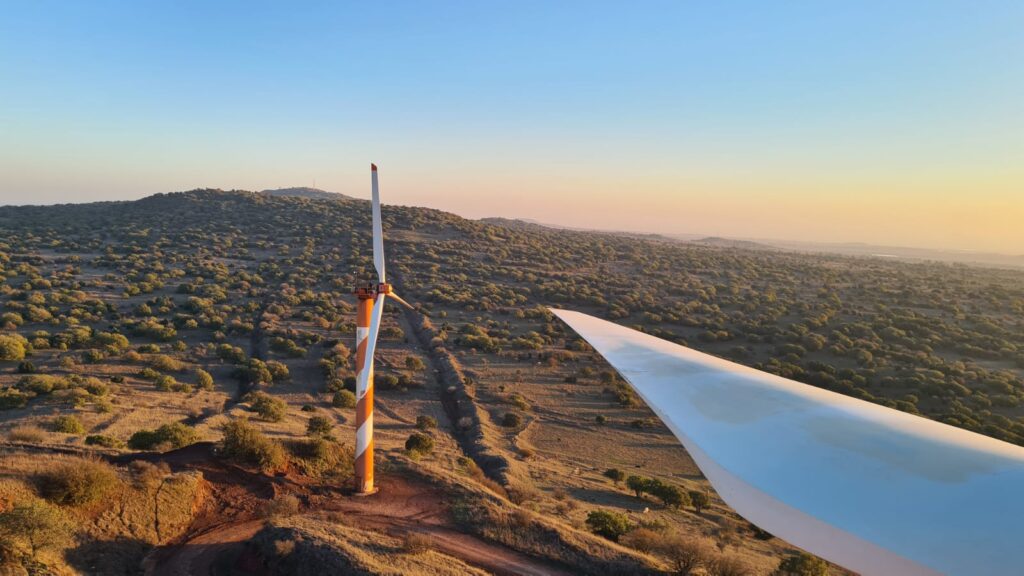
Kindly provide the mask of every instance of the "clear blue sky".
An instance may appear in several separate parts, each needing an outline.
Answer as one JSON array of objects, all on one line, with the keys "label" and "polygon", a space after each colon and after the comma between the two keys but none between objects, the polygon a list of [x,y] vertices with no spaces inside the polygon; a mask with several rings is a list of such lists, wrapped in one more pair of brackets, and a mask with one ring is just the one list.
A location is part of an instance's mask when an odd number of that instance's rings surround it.
[{"label": "clear blue sky", "polygon": [[35,1],[5,2],[0,15],[0,203],[43,203],[135,198],[158,192],[209,186],[254,189],[305,184],[365,197],[368,161],[380,164],[386,202],[435,206],[471,216],[503,215],[585,226],[758,237],[889,243],[1024,252],[1024,2],[761,2],[106,2]]}]

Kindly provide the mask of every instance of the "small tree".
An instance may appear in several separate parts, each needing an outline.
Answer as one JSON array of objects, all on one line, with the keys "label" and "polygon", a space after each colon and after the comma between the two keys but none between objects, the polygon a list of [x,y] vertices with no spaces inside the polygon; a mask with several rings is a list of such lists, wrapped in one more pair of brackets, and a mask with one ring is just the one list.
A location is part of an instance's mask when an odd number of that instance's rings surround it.
[{"label": "small tree", "polygon": [[822,559],[807,553],[801,553],[798,555],[789,557],[782,561],[778,568],[772,574],[772,576],[828,576],[830,571],[827,562]]},{"label": "small tree", "polygon": [[645,491],[647,490],[650,480],[646,478],[634,475],[630,475],[626,480],[627,487],[634,492],[636,498],[640,498]]},{"label": "small tree", "polygon": [[416,424],[416,428],[422,431],[427,431],[433,429],[437,427],[437,421],[434,417],[427,415],[421,415],[417,417]]},{"label": "small tree", "polygon": [[586,520],[587,527],[594,533],[612,541],[617,542],[620,536],[629,531],[630,526],[628,520],[624,515],[615,512],[600,510],[594,510],[589,513]]},{"label": "small tree", "polygon": [[702,491],[698,491],[694,490],[689,492],[689,496],[692,504],[697,514],[702,514],[702,512],[710,503],[710,499],[706,493]]},{"label": "small tree", "polygon": [[40,550],[47,548],[60,548],[70,541],[72,534],[72,525],[60,508],[42,500],[33,500],[29,502],[17,504],[7,511],[0,514],[0,541],[4,541],[16,549],[28,553],[33,559]]},{"label": "small tree", "polygon": [[329,437],[334,426],[333,422],[325,416],[313,416],[308,420],[306,434],[311,437]]},{"label": "small tree", "polygon": [[616,468],[610,468],[603,473],[604,477],[611,479],[617,487],[626,477],[625,473],[621,470]]}]

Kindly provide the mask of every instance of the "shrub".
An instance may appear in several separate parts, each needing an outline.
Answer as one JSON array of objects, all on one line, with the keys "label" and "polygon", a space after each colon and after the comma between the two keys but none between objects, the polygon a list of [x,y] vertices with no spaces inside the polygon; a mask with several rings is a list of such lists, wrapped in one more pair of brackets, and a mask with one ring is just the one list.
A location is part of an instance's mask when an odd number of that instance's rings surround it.
[{"label": "shrub", "polygon": [[798,555],[789,557],[782,561],[778,568],[772,574],[772,576],[829,576],[829,567],[827,562],[817,557],[807,553],[801,553]]},{"label": "shrub", "polygon": [[252,395],[251,404],[252,410],[256,412],[262,418],[267,421],[276,422],[283,420],[287,412],[287,405],[284,401],[263,392],[257,392]]},{"label": "shrub", "polygon": [[7,388],[9,389],[0,390],[0,409],[14,409],[26,407],[29,396],[17,390]]},{"label": "shrub", "polygon": [[586,520],[586,524],[591,531],[596,534],[614,542],[618,541],[620,537],[628,531],[630,526],[627,518],[622,514],[616,512],[600,510],[596,510],[589,513]]},{"label": "shrub", "polygon": [[52,431],[67,434],[81,434],[85,432],[85,428],[81,421],[74,415],[62,415],[57,417],[51,422]]},{"label": "shrub", "polygon": [[166,355],[157,355],[149,360],[149,366],[155,370],[166,372],[179,372],[183,370],[184,366],[182,362],[176,359]]},{"label": "shrub", "polygon": [[412,433],[405,443],[405,448],[409,453],[427,454],[432,453],[434,446],[434,441],[430,436],[419,433]]},{"label": "shrub", "polygon": [[734,555],[721,555],[706,563],[706,568],[709,576],[749,576],[755,573],[753,569],[743,560],[739,557]]},{"label": "shrub", "polygon": [[107,448],[118,449],[124,447],[125,443],[118,439],[103,435],[90,435],[85,438],[85,444],[99,446]]},{"label": "shrub", "polygon": [[262,511],[264,517],[271,519],[292,516],[298,513],[300,509],[300,501],[298,497],[292,494],[282,494],[266,504]]},{"label": "shrub", "polygon": [[595,418],[595,422],[599,425],[603,425],[607,422],[607,418],[603,415],[597,415]]},{"label": "shrub", "polygon": [[285,451],[280,443],[266,437],[251,423],[244,419],[236,419],[223,425],[224,436],[221,447],[221,453],[228,458],[250,465],[255,466],[264,471],[271,471],[283,468],[287,462]]},{"label": "shrub", "polygon": [[701,514],[704,508],[706,508],[710,503],[710,499],[706,492],[693,490],[689,492],[691,503],[697,514]]},{"label": "shrub", "polygon": [[36,372],[36,366],[30,361],[25,360],[19,363],[17,368],[17,372],[21,374],[31,374]]},{"label": "shrub", "polygon": [[700,567],[708,567],[714,559],[715,546],[709,540],[702,538],[685,538],[676,534],[670,534],[665,536],[659,541],[655,543],[655,552],[665,557],[673,568],[676,574],[685,575],[691,574]]},{"label": "shrub", "polygon": [[8,440],[13,442],[42,443],[46,438],[46,432],[39,428],[34,426],[18,426],[10,431],[7,436]]},{"label": "shrub", "polygon": [[611,468],[602,473],[605,477],[611,480],[617,485],[623,481],[626,477],[625,473],[621,470],[616,468]]},{"label": "shrub", "polygon": [[334,426],[333,422],[325,416],[313,416],[308,420],[306,434],[312,437],[325,437],[330,435]]},{"label": "shrub", "polygon": [[290,373],[288,367],[280,362],[271,360],[266,362],[266,367],[271,376],[271,381],[275,383],[286,381],[290,379]]},{"label": "shrub", "polygon": [[326,438],[314,438],[306,440],[293,441],[288,443],[288,449],[294,458],[294,462],[302,471],[305,475],[313,477],[324,477],[328,476],[337,481],[341,481],[351,478],[354,472],[354,450],[348,446]]},{"label": "shrub", "polygon": [[59,464],[38,475],[36,480],[39,493],[49,501],[63,505],[79,505],[91,503],[106,495],[114,488],[118,481],[115,471],[109,464],[97,460],[75,459],[75,460]]},{"label": "shrub", "polygon": [[201,390],[214,390],[214,379],[210,373],[202,369],[196,369],[195,374],[196,375],[197,387]]},{"label": "shrub", "polygon": [[0,540],[20,552],[34,558],[40,550],[51,548],[59,549],[71,542],[72,525],[61,509],[47,502],[40,500],[16,504],[7,511],[0,513]]},{"label": "shrub", "polygon": [[513,428],[518,427],[522,425],[522,416],[516,413],[512,412],[508,412],[503,416],[502,421],[502,426]]},{"label": "shrub", "polygon": [[437,421],[434,417],[427,415],[419,415],[416,420],[416,428],[422,431],[427,431],[433,429],[437,427]]},{"label": "shrub", "polygon": [[405,537],[403,541],[403,548],[406,553],[413,554],[418,554],[426,552],[433,548],[433,539],[427,534],[416,532],[410,532]]},{"label": "shrub", "polygon": [[175,422],[160,426],[155,430],[139,430],[128,439],[128,446],[133,449],[140,450],[167,449],[166,450],[176,449],[199,442],[200,437],[197,431],[192,427],[180,422]]},{"label": "shrub", "polygon": [[335,393],[332,398],[332,405],[341,408],[355,408],[357,401],[355,394],[348,390],[342,390]]},{"label": "shrub", "polygon": [[20,336],[16,335],[0,335],[0,361],[20,361],[25,358],[27,345],[27,340]]}]

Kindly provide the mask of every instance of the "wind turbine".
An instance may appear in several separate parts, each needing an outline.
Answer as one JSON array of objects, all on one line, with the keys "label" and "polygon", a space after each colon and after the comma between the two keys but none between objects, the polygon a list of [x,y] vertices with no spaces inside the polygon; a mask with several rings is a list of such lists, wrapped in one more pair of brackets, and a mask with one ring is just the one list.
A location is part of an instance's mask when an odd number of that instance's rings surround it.
[{"label": "wind turbine", "polygon": [[373,259],[379,282],[358,286],[354,292],[358,299],[356,334],[356,395],[357,399],[356,414],[355,476],[357,495],[369,495],[375,493],[373,469],[374,462],[373,441],[373,376],[374,354],[386,298],[390,297],[406,307],[413,307],[393,292],[392,287],[386,280],[382,225],[377,166],[371,163]]}]

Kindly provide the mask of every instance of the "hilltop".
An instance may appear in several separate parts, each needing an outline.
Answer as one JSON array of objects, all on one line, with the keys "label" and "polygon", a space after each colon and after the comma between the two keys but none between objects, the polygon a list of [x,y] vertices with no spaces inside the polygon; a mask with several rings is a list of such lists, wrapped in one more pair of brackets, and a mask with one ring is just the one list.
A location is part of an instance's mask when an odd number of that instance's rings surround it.
[{"label": "hilltop", "polygon": [[[31,559],[24,548],[0,550],[5,561],[88,574],[93,565],[111,566],[111,573],[196,568],[218,555],[251,572],[295,574],[342,568],[360,573],[465,573],[496,569],[487,557],[554,573],[664,574],[680,542],[697,547],[709,566],[722,557],[746,567],[746,574],[766,574],[797,549],[747,524],[718,498],[678,442],[598,355],[547,312],[546,305],[580,310],[767,371],[1024,445],[1024,272],[703,245],[624,235],[472,221],[434,209],[384,206],[390,276],[417,311],[387,307],[377,370],[377,439],[383,493],[362,504],[345,490],[351,471],[354,305],[351,287],[372,277],[368,201],[200,189],[126,202],[0,209],[0,438],[4,438],[0,511],[33,505],[77,527],[76,538],[58,541]],[[40,481],[83,468],[79,456],[102,459],[89,474],[119,505],[106,512],[92,492],[71,497]],[[637,496],[623,484],[628,475],[647,482]]]}]

